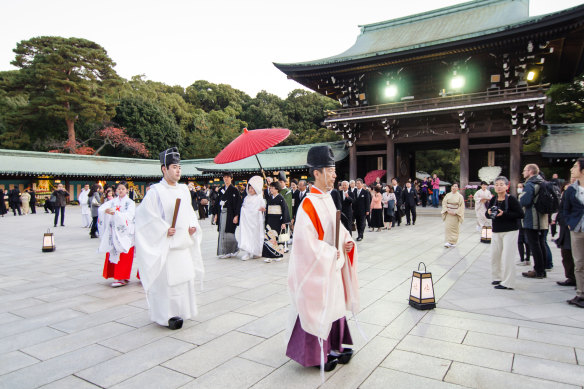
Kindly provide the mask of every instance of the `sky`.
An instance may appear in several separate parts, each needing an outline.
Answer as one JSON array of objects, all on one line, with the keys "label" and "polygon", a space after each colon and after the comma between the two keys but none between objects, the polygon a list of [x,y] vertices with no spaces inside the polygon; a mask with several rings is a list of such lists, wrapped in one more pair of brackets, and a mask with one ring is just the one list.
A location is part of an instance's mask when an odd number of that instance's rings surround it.
[{"label": "sky", "polygon": [[[464,2],[459,0],[287,0],[102,0],[98,1],[76,0],[1,0],[2,20],[0,27],[0,71],[15,69],[10,63],[14,58],[13,50],[18,42],[37,36],[55,36],[84,38],[102,45],[116,64],[115,69],[119,75],[127,79],[135,75],[144,75],[146,79],[186,87],[199,80],[228,84],[254,97],[262,89],[284,98],[300,84],[286,78],[272,63],[292,63],[318,59],[341,53],[353,45],[359,33],[359,25],[388,20]],[[530,0],[530,16],[543,14],[583,4],[583,0]]]}]

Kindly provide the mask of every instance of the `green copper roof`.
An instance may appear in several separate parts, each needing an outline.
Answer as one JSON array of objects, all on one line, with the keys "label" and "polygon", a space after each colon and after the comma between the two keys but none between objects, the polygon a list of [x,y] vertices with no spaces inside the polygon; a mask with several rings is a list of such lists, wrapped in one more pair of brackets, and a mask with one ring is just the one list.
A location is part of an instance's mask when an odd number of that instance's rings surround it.
[{"label": "green copper roof", "polygon": [[541,150],[542,156],[547,157],[580,157],[584,156],[584,123],[578,123],[574,124],[551,124],[547,125],[548,129],[548,135],[543,138]]},{"label": "green copper roof", "polygon": [[[71,176],[104,178],[113,177],[140,178],[161,178],[160,164],[158,160],[124,158],[26,151],[0,149],[0,174],[7,175],[28,175],[39,176],[44,175],[60,177]],[[284,170],[305,169],[307,150],[314,145],[308,145],[274,147],[259,154],[259,158],[265,170]],[[183,177],[199,177],[208,176],[207,172],[211,173],[229,170],[236,172],[250,172],[259,171],[259,167],[255,157],[250,157],[243,160],[227,164],[220,165],[214,164],[212,159],[193,159],[181,161]],[[332,147],[337,161],[344,159],[348,154],[344,141],[327,143]]]},{"label": "green copper roof", "polygon": [[[303,145],[275,147],[258,154],[258,158],[264,170],[305,170],[308,150],[315,145],[330,145],[335,156],[335,161],[340,161],[346,158],[349,152],[344,141],[335,142]],[[195,163],[193,160],[193,164],[199,170],[203,172],[220,172],[224,171],[241,172],[260,172],[258,162],[254,156],[238,161],[225,164],[213,164],[212,159],[204,160],[199,160]]]},{"label": "green copper roof", "polygon": [[287,64],[274,64],[282,70],[293,67],[297,68],[331,64],[397,53],[405,53],[411,50],[443,44],[491,34],[511,29],[539,21],[553,14],[543,15],[529,18],[529,0],[477,0],[401,18],[361,26],[361,32],[354,45],[344,52],[334,56],[313,61]]},{"label": "green copper roof", "polygon": [[79,155],[71,154],[24,151],[0,149],[0,173],[6,174],[29,175],[74,176],[152,178],[161,176],[159,160],[156,160]]}]

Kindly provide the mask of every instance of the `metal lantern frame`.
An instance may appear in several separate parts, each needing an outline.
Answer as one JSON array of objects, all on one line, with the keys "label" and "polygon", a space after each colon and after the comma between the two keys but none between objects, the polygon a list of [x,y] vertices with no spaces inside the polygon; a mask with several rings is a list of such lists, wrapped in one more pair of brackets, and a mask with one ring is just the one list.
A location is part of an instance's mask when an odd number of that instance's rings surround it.
[{"label": "metal lantern frame", "polygon": [[56,250],[56,248],[54,238],[54,233],[52,233],[49,228],[46,233],[44,233],[43,237],[42,252],[51,252]]},{"label": "metal lantern frame", "polygon": [[481,235],[480,242],[489,244],[491,243],[492,235],[492,227],[490,226],[483,226],[481,230]]},{"label": "metal lantern frame", "polygon": [[[418,270],[413,272],[410,290],[409,305],[420,310],[425,310],[432,309],[436,307],[435,295],[434,290],[432,276],[431,272],[427,272],[425,263],[420,262],[418,266]],[[420,271],[420,266],[424,265],[424,272]],[[426,296],[431,289],[431,297]]]}]

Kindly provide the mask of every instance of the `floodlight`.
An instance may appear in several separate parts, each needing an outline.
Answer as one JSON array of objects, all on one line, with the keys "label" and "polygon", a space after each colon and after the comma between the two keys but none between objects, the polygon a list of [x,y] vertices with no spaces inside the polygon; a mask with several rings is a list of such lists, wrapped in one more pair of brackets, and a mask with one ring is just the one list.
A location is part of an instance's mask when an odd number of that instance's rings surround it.
[{"label": "floodlight", "polygon": [[389,98],[391,98],[396,97],[398,93],[398,89],[396,85],[390,84],[388,84],[385,89],[385,96]]},{"label": "floodlight", "polygon": [[451,88],[456,90],[460,89],[464,86],[465,82],[465,78],[462,76],[454,76],[451,80],[450,84]]},{"label": "floodlight", "polygon": [[528,81],[532,81],[536,78],[536,74],[535,71],[529,71],[527,75],[527,79]]}]

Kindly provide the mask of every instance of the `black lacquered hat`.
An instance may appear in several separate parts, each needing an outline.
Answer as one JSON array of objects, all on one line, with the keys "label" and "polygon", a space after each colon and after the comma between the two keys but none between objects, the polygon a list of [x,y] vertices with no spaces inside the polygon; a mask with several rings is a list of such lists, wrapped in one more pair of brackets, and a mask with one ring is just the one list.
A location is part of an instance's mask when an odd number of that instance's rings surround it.
[{"label": "black lacquered hat", "polygon": [[313,168],[334,167],[335,165],[334,155],[331,147],[326,145],[320,146],[315,146],[311,148],[308,152],[307,159],[307,165],[309,168]]},{"label": "black lacquered hat", "polygon": [[163,166],[167,167],[173,164],[180,164],[180,155],[177,147],[172,147],[160,153],[159,155],[161,166]]}]

